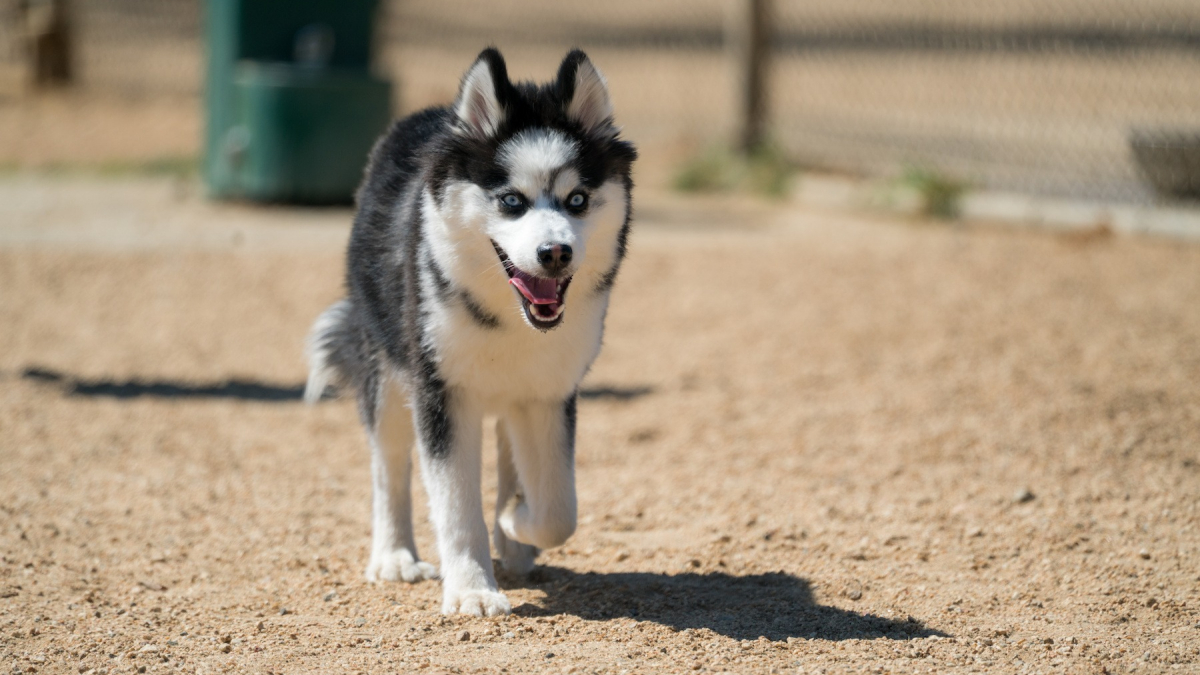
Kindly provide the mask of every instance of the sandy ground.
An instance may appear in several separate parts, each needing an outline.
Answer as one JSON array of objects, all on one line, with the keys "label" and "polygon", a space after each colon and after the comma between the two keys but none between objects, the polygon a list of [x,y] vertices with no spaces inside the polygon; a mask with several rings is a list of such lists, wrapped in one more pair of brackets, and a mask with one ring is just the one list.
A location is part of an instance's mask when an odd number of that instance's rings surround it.
[{"label": "sandy ground", "polygon": [[[1200,672],[1200,451],[1200,247],[1089,234],[1072,237],[847,217],[776,207],[644,195],[632,253],[615,292],[605,350],[585,384],[577,443],[581,527],[566,546],[546,553],[530,579],[503,581],[515,613],[499,620],[441,617],[439,583],[370,585],[363,580],[369,541],[369,459],[351,401],[301,405],[302,337],[315,314],[338,295],[348,212],[213,206],[171,182],[21,179],[0,180],[0,670],[11,673],[334,672],[1134,673]],[[433,558],[423,493],[418,492],[418,543]],[[485,490],[494,495],[493,451],[487,446]]]}]

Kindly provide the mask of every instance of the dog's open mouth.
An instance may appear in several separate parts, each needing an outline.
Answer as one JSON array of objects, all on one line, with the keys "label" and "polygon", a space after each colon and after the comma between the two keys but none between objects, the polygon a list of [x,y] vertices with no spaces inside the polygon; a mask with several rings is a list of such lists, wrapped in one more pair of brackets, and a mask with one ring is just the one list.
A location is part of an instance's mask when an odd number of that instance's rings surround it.
[{"label": "dog's open mouth", "polygon": [[555,327],[561,322],[565,306],[565,294],[572,279],[571,275],[561,279],[541,277],[524,272],[513,263],[503,249],[493,241],[493,245],[509,278],[509,283],[518,293],[526,316],[532,325],[541,330],[547,330]]}]

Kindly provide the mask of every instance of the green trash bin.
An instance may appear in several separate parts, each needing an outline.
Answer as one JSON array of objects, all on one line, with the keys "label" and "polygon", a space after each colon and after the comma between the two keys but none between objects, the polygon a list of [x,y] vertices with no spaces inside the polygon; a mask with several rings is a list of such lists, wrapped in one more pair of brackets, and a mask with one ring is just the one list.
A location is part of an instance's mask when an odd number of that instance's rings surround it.
[{"label": "green trash bin", "polygon": [[213,197],[314,204],[350,202],[361,178],[369,150],[390,119],[391,85],[370,73],[371,26],[377,0],[207,0],[208,75],[206,97],[207,126],[204,171],[209,192]]}]

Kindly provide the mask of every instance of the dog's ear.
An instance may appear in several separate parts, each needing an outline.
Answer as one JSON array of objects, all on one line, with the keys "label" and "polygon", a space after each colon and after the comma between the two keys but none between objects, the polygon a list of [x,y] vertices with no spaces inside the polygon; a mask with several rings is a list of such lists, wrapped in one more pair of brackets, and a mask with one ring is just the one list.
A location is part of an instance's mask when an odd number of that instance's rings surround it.
[{"label": "dog's ear", "polygon": [[454,109],[460,123],[460,128],[468,134],[484,140],[493,135],[501,125],[505,114],[503,101],[509,84],[505,61],[499,51],[494,48],[488,48],[482,52],[463,78]]},{"label": "dog's ear", "polygon": [[572,50],[564,59],[560,67],[557,80],[557,85],[563,101],[564,111],[568,118],[580,124],[586,133],[599,136],[611,136],[617,132],[612,120],[613,111],[605,78],[581,50]]}]

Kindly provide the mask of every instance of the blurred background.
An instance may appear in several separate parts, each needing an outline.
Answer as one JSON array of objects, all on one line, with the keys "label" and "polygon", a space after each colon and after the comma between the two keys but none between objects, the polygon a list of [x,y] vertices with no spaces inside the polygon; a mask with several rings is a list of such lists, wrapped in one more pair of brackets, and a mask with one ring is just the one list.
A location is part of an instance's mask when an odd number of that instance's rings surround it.
[{"label": "blurred background", "polygon": [[[1134,204],[1194,194],[1192,159],[1200,142],[1200,4],[1187,0],[1013,0],[1006,2],[903,0],[615,0],[599,3],[527,0],[481,3],[464,0],[382,0],[375,15],[371,69],[391,84],[391,107],[396,115],[452,100],[460,74],[484,45],[495,44],[507,54],[514,77],[546,79],[567,48],[580,45],[607,73],[626,135],[643,146],[642,184],[704,188],[724,181],[718,148],[735,147],[749,135],[789,167],[873,177],[913,175],[949,184]],[[204,148],[205,4],[202,0],[3,0],[0,28],[0,165],[11,168],[150,164],[166,171],[194,167]],[[39,58],[50,62],[59,48],[65,55],[61,73],[42,72],[40,87],[29,43],[56,29],[63,37]],[[58,8],[60,24],[46,17],[50,5]]]},{"label": "blurred background", "polygon": [[[1200,0],[248,0],[0,0],[0,670],[6,673],[323,672],[807,672],[1196,672],[1200,646],[1200,208]],[[452,101],[464,71],[486,44],[502,48],[514,78],[549,80],[569,47],[584,47],[609,79],[618,122],[637,147],[634,237],[607,317],[604,350],[581,385],[577,453],[580,526],[568,546],[545,552],[534,580],[507,589],[517,613],[508,624],[438,621],[439,584],[367,586],[371,463],[352,399],[304,406],[304,337],[318,314],[344,294],[344,253],[353,215],[347,205],[371,143],[390,117]],[[413,497],[422,555],[437,558],[419,480]],[[493,436],[484,442],[485,509],[495,502]]]}]

